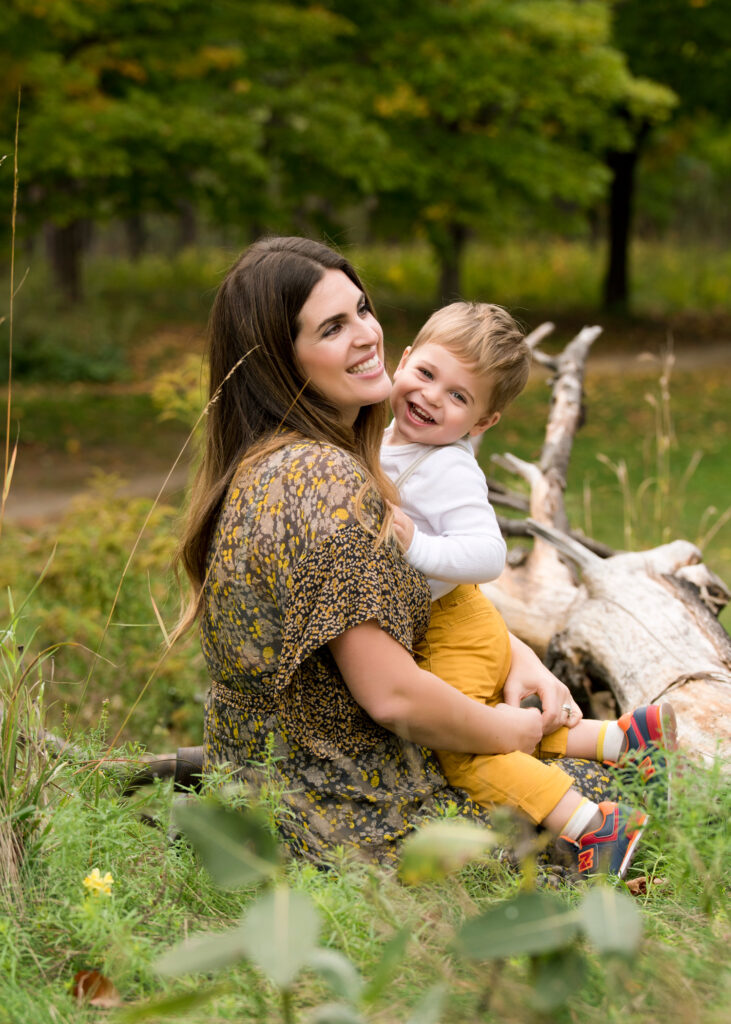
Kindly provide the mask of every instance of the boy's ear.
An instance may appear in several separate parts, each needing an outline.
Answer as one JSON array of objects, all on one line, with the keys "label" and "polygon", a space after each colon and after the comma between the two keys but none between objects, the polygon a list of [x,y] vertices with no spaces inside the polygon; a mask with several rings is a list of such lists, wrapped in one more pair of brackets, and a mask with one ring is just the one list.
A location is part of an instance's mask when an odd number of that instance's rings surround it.
[{"label": "boy's ear", "polygon": [[494,412],[480,419],[469,432],[469,437],[475,437],[483,433],[497,424],[501,417],[501,412]]},{"label": "boy's ear", "polygon": [[397,367],[393,374],[393,378],[395,379],[397,374],[401,371],[405,365],[412,350],[411,346],[408,346],[404,351],[401,357]]}]

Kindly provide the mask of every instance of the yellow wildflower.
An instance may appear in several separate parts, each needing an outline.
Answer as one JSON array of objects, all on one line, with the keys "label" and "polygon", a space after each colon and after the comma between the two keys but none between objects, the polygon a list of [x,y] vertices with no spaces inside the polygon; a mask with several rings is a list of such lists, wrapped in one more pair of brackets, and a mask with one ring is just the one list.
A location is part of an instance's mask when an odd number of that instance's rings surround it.
[{"label": "yellow wildflower", "polygon": [[93,868],[90,874],[84,878],[83,884],[87,890],[93,895],[97,897],[102,893],[109,895],[111,894],[111,887],[114,882],[112,874],[108,871],[102,876],[98,868]]}]

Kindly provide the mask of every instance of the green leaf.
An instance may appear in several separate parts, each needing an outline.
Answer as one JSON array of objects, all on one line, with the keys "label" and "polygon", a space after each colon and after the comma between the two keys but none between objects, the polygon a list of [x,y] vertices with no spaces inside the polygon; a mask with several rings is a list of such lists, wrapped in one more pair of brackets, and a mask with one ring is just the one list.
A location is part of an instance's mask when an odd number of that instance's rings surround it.
[{"label": "green leaf", "polygon": [[117,1018],[120,1024],[131,1024],[152,1018],[157,1019],[166,1016],[179,1016],[229,990],[230,985],[222,985],[208,986],[186,993],[168,996],[141,1004],[133,1005],[120,1011]]},{"label": "green leaf", "polygon": [[546,893],[521,893],[516,899],[500,905],[469,921],[462,927],[455,940],[456,948],[469,958],[481,960],[503,958],[516,955],[541,953],[564,947],[575,937],[579,929],[577,913],[572,910],[567,910],[560,898]]},{"label": "green leaf", "polygon": [[168,950],[155,964],[158,973],[168,976],[177,976],[189,973],[215,971],[244,959],[247,955],[246,935],[241,925],[223,932],[198,934]]},{"label": "green leaf", "polygon": [[329,1002],[322,1004],[316,1008],[308,1017],[308,1024],[364,1024],[364,1018],[350,1004]]},{"label": "green leaf", "polygon": [[587,895],[578,909],[580,927],[599,953],[618,953],[628,955],[638,948],[642,933],[642,922],[640,914],[632,898],[625,893],[606,886],[595,886]]},{"label": "green leaf", "polygon": [[174,809],[173,820],[190,840],[214,881],[224,888],[236,888],[250,885],[275,874],[279,861],[278,842],[268,829],[264,813],[255,808],[241,811],[228,808],[213,798],[181,801]]},{"label": "green leaf", "polygon": [[406,1024],[438,1024],[442,1011],[447,991],[446,985],[438,984],[428,989],[416,1005]]},{"label": "green leaf", "polygon": [[351,1003],[355,1003],[359,1000],[363,987],[363,982],[361,976],[350,960],[338,951],[322,948],[318,948],[308,960],[308,965],[323,977],[337,995],[347,1000]]},{"label": "green leaf", "polygon": [[439,880],[473,860],[482,856],[498,842],[493,832],[473,823],[454,819],[428,823],[405,840],[399,868],[399,877],[404,884],[417,884],[421,882]]},{"label": "green leaf", "polygon": [[370,1002],[377,998],[384,989],[390,980],[394,971],[403,958],[411,932],[410,928],[405,926],[398,931],[386,944],[380,959],[374,970],[363,997],[366,1002]]},{"label": "green leaf", "polygon": [[544,955],[536,959],[533,976],[533,989],[531,1001],[536,1008],[545,1012],[553,1010],[565,1004],[580,988],[583,983],[586,971],[586,961],[579,950],[573,948]]},{"label": "green leaf", "polygon": [[280,886],[262,896],[247,912],[242,920],[241,931],[244,937],[247,955],[280,989],[289,987],[303,966],[310,960],[317,945],[319,926],[319,917],[316,908],[310,898],[304,893],[291,890],[285,886]]}]

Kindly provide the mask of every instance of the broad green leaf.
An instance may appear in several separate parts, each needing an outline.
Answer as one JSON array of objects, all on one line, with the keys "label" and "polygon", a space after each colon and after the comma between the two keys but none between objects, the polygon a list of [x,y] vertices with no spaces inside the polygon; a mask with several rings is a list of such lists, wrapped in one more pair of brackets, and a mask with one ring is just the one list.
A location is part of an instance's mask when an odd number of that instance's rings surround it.
[{"label": "broad green leaf", "polygon": [[536,1008],[545,1012],[553,1010],[565,1004],[582,986],[586,971],[585,959],[577,948],[570,948],[538,957],[535,964],[533,975],[533,989],[531,1001]]},{"label": "broad green leaf", "polygon": [[184,800],[174,808],[173,821],[188,837],[214,881],[225,888],[236,888],[251,885],[274,874],[279,861],[279,851],[277,841],[268,829],[263,813],[256,809],[236,810],[223,806],[216,799]]},{"label": "broad green leaf", "polygon": [[459,932],[455,941],[456,948],[467,957],[479,960],[502,958],[516,955],[541,953],[565,947],[576,935],[579,927],[576,911],[567,909],[559,897],[545,893],[521,893],[516,899],[503,903],[468,921]]},{"label": "broad green leaf", "polygon": [[179,1016],[229,990],[229,985],[215,985],[198,988],[192,992],[167,996],[141,1004],[134,1005],[120,1011],[116,1019],[122,1024],[136,1024],[136,1022],[151,1019],[158,1020],[162,1017],[173,1016]]},{"label": "broad green leaf", "polygon": [[264,894],[247,912],[242,921],[241,929],[248,957],[280,988],[288,988],[304,965],[308,962],[317,946],[319,927],[319,916],[311,899],[304,893],[291,890],[284,885]]},{"label": "broad green leaf", "polygon": [[420,999],[409,1018],[407,1024],[438,1024],[442,1011],[447,992],[446,985],[438,984],[427,990],[424,996]]},{"label": "broad green leaf", "polygon": [[331,1003],[320,1004],[307,1018],[308,1024],[365,1024],[364,1018],[353,1007],[346,1003]]},{"label": "broad green leaf", "polygon": [[171,948],[156,962],[156,969],[161,974],[169,976],[178,976],[186,973],[215,971],[244,959],[247,955],[245,934],[242,925],[223,932],[198,934]]},{"label": "broad green leaf", "polygon": [[640,914],[632,898],[625,893],[606,886],[595,886],[587,895],[578,909],[580,925],[597,951],[601,953],[618,953],[629,955],[637,949],[642,935],[642,922]]},{"label": "broad green leaf", "polygon": [[364,994],[364,1001],[370,1002],[379,996],[390,980],[396,968],[403,958],[411,932],[410,928],[405,926],[398,931],[386,944],[380,959],[373,972]]},{"label": "broad green leaf", "polygon": [[481,857],[496,844],[497,840],[492,832],[471,822],[454,819],[427,823],[424,827],[413,833],[405,840],[399,867],[400,880],[406,884],[416,884],[427,881],[439,880],[473,860]]},{"label": "broad green leaf", "polygon": [[308,960],[308,965],[325,979],[336,994],[352,1003],[356,1003],[360,997],[363,987],[363,982],[359,973],[350,960],[338,951],[322,948],[318,948]]}]

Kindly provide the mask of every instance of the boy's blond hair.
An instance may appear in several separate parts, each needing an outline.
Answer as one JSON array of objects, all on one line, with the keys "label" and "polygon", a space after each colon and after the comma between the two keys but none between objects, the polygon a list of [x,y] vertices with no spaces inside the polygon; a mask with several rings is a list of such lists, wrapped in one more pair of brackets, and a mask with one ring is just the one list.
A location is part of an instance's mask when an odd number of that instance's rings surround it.
[{"label": "boy's blond hair", "polygon": [[412,352],[425,343],[433,343],[443,346],[457,358],[475,369],[477,374],[491,377],[492,386],[489,412],[502,412],[524,388],[528,378],[532,354],[525,342],[522,329],[505,309],[495,304],[458,301],[439,309],[426,322],[418,333],[412,345]]}]

